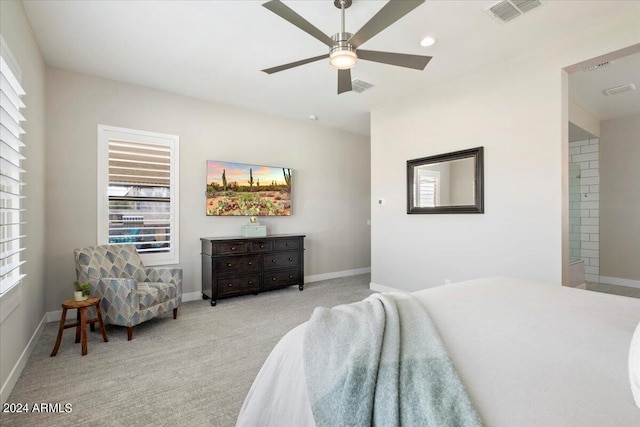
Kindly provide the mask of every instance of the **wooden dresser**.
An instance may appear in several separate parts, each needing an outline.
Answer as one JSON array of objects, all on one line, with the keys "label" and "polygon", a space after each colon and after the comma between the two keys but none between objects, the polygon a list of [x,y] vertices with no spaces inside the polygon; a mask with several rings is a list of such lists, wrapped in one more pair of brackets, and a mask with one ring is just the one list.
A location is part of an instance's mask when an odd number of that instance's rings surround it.
[{"label": "wooden dresser", "polygon": [[304,235],[272,235],[265,237],[252,238],[238,237],[214,238],[201,238],[202,250],[202,289],[203,299],[211,299],[211,305],[215,306],[219,298],[223,298],[261,292],[284,287],[295,285],[302,291],[304,286]]}]

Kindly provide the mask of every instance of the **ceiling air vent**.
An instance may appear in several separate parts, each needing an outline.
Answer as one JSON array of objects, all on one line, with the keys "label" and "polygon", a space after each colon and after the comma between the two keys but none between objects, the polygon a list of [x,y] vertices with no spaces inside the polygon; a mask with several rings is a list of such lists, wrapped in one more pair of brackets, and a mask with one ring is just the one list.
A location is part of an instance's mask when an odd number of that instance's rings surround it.
[{"label": "ceiling air vent", "polygon": [[541,5],[540,0],[503,0],[485,9],[490,12],[497,18],[505,22],[507,22]]},{"label": "ceiling air vent", "polygon": [[587,67],[582,70],[583,71],[587,72],[596,70],[603,67],[613,64],[613,61],[607,61],[605,62]]},{"label": "ceiling air vent", "polygon": [[373,85],[367,82],[357,79],[356,79],[352,81],[352,89],[354,92],[361,93],[373,87]]},{"label": "ceiling air vent", "polygon": [[603,90],[604,95],[614,95],[629,91],[635,90],[636,88],[634,84],[632,83],[614,87]]}]

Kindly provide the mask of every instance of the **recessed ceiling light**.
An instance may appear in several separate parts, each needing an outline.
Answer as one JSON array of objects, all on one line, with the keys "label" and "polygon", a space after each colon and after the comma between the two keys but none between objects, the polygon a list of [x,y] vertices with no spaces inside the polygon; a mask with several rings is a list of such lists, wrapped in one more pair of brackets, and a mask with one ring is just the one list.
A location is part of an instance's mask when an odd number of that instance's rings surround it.
[{"label": "recessed ceiling light", "polygon": [[424,47],[427,47],[432,45],[435,43],[435,39],[431,37],[425,37],[425,38],[421,40],[420,45]]},{"label": "recessed ceiling light", "polygon": [[316,121],[318,120],[318,116],[314,115],[309,115],[308,118],[309,120]]}]

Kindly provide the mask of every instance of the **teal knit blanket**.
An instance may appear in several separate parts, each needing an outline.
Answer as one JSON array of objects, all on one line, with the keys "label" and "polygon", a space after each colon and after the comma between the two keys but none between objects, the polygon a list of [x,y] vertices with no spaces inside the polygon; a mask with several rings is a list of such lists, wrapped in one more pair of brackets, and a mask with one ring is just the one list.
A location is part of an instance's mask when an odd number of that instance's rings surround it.
[{"label": "teal knit blanket", "polygon": [[354,426],[376,426],[385,427],[400,426],[469,427],[482,426],[482,422],[477,414],[425,308],[412,295],[396,293],[373,294],[361,302],[329,308],[316,308],[306,328],[303,347],[304,366],[309,397],[317,427]]}]

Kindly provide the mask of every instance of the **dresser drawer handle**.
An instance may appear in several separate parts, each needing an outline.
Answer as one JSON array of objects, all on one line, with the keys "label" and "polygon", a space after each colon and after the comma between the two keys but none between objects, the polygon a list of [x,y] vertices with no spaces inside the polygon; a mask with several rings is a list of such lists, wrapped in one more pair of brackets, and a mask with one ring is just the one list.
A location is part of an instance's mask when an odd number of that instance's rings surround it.
[{"label": "dresser drawer handle", "polygon": [[291,257],[287,259],[290,261],[294,261],[293,260]]},{"label": "dresser drawer handle", "polygon": [[230,283],[229,282],[228,287],[232,287],[233,285],[234,284]]},{"label": "dresser drawer handle", "polygon": [[291,275],[289,275],[289,279],[293,279],[293,276]]},{"label": "dresser drawer handle", "polygon": [[264,245],[260,245],[260,249],[263,249],[264,247]]},{"label": "dresser drawer handle", "polygon": [[276,277],[272,277],[272,281],[276,281]]},{"label": "dresser drawer handle", "polygon": [[227,264],[228,267],[232,267],[232,264],[230,263]]},{"label": "dresser drawer handle", "polygon": [[234,251],[235,249],[235,247],[231,247],[231,250]]},{"label": "dresser drawer handle", "polygon": [[253,283],[250,279],[248,282],[249,286],[250,285]]},{"label": "dresser drawer handle", "polygon": [[252,265],[252,262],[248,262],[248,265]]},{"label": "dresser drawer handle", "polygon": [[271,260],[272,263],[276,263],[276,260],[274,259]]},{"label": "dresser drawer handle", "polygon": [[288,247],[289,245],[289,243],[285,243],[285,246]]}]

